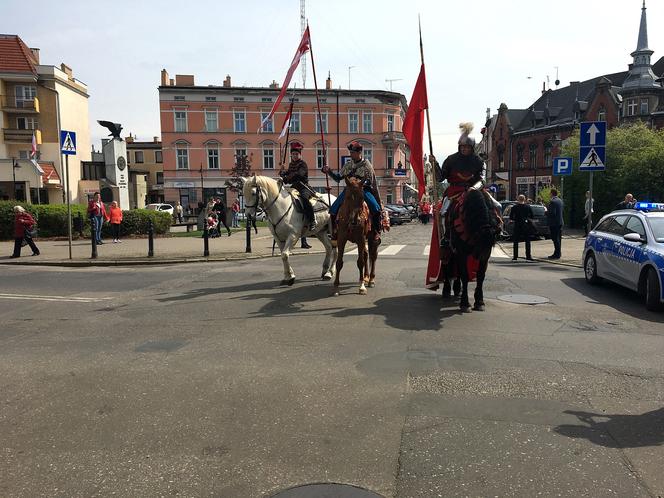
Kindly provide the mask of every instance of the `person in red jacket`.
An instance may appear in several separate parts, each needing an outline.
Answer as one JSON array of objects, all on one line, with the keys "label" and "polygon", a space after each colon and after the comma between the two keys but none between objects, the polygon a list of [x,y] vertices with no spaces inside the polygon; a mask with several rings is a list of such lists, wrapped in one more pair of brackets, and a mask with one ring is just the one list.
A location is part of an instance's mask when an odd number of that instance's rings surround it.
[{"label": "person in red jacket", "polygon": [[38,256],[40,252],[28,231],[31,231],[35,225],[35,220],[30,214],[26,212],[24,208],[20,206],[14,206],[13,210],[15,217],[15,242],[14,251],[10,258],[16,258],[20,257],[21,249],[24,239],[33,251],[33,256]]},{"label": "person in red jacket", "polygon": [[122,211],[119,207],[117,201],[112,201],[110,209],[110,221],[113,238],[113,243],[119,243],[122,241],[119,239],[120,231],[120,226],[123,219],[123,215]]},{"label": "person in red jacket", "polygon": [[92,200],[89,201],[87,210],[91,223],[92,236],[94,236],[96,240],[96,244],[100,245],[103,244],[101,237],[102,224],[105,219],[108,223],[110,219],[106,211],[104,203],[101,200],[100,192],[95,192]]}]

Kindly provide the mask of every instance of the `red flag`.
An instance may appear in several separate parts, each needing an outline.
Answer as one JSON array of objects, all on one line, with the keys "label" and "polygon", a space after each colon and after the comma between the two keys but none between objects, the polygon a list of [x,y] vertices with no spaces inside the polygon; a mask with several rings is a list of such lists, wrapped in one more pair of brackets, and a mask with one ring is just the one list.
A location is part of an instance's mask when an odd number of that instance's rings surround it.
[{"label": "red flag", "polygon": [[283,123],[281,132],[278,138],[279,141],[283,136],[287,135],[286,134],[288,129],[289,129],[292,113],[293,105],[293,101],[291,101],[291,105],[286,115]]},{"label": "red flag", "polygon": [[288,86],[293,75],[299,64],[301,57],[310,50],[310,40],[309,27],[307,26],[300,43],[294,56],[284,81],[282,85],[280,93],[273,106],[269,114],[262,121],[258,131],[262,129],[266,122],[270,120],[274,114],[282,100],[288,88]]},{"label": "red flag", "polygon": [[31,153],[30,155],[31,159],[36,159],[37,151],[37,144],[35,135],[33,132],[32,139]]},{"label": "red flag", "polygon": [[421,68],[403,124],[402,131],[408,143],[410,150],[410,162],[414,172],[418,180],[418,190],[420,200],[425,191],[425,180],[423,162],[424,115],[424,110],[428,108],[427,91],[426,86],[425,67],[422,63]]}]

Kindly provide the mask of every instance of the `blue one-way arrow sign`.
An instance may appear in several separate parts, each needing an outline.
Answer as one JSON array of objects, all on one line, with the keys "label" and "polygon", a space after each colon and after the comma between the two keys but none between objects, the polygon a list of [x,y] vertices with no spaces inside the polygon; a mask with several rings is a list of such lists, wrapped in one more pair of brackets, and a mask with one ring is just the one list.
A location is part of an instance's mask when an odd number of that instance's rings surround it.
[{"label": "blue one-way arrow sign", "polygon": [[606,122],[599,122],[586,122],[580,123],[580,147],[602,147],[606,145]]},{"label": "blue one-way arrow sign", "polygon": [[579,171],[604,171],[606,166],[606,155],[605,151],[606,147],[606,122],[600,121],[594,122],[584,122],[580,123],[580,138]]}]

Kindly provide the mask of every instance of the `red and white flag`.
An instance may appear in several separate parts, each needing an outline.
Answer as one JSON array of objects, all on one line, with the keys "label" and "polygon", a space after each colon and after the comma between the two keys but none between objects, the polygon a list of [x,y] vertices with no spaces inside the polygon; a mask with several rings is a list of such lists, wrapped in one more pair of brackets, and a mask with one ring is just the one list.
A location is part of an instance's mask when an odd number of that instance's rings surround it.
[{"label": "red and white flag", "polygon": [[262,121],[258,131],[259,132],[263,129],[264,125],[271,119],[285,95],[293,75],[299,64],[301,57],[310,50],[310,40],[309,27],[307,26],[287,73],[281,88],[280,93],[273,106],[270,112]]},{"label": "red and white flag", "polygon": [[33,132],[32,139],[32,144],[30,158],[32,159],[36,159],[37,153],[37,146],[36,137],[34,133]]},{"label": "red and white flag", "polygon": [[425,67],[422,63],[421,68],[405,118],[402,127],[402,131],[408,143],[411,152],[410,157],[411,166],[418,180],[418,191],[420,200],[426,189],[423,162],[423,147],[425,111],[428,107],[427,91],[426,84]]},{"label": "red and white flag", "polygon": [[292,111],[292,104],[291,102],[291,106],[285,117],[284,123],[283,123],[281,132],[278,138],[278,140],[279,140],[285,136],[289,128],[291,119]]}]

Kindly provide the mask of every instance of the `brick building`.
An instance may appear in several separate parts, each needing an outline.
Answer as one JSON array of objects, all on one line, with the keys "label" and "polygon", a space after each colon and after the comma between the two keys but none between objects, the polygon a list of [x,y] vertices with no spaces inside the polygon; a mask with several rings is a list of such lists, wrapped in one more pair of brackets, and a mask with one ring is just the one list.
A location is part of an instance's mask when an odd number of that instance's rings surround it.
[{"label": "brick building", "polygon": [[526,109],[509,109],[505,103],[501,104],[496,115],[487,120],[481,149],[488,153],[488,180],[499,187],[498,195],[499,199],[514,198],[521,193],[535,200],[538,188],[555,182],[551,175],[553,158],[559,155],[561,142],[572,134],[581,121],[606,121],[609,128],[636,120],[641,120],[656,128],[664,128],[664,89],[661,76],[664,72],[664,58],[660,58],[655,64],[651,63],[652,50],[648,47],[646,9],[645,1],[642,10],[636,51],[629,54],[634,58],[627,71],[599,76],[582,82],[571,82],[569,86],[555,90],[545,89],[537,100]]},{"label": "brick building", "polygon": [[[285,139],[279,141],[278,136],[292,97],[290,91],[271,121],[258,133],[263,116],[268,114],[280,90],[276,82],[268,87],[233,87],[229,75],[221,86],[196,86],[192,75],[177,75],[173,80],[162,70],[159,97],[163,160],[163,193],[166,203],[180,201],[184,207],[195,207],[202,197],[219,196],[231,203],[237,194],[225,189],[237,156],[245,155],[251,160],[251,171],[259,175],[276,176],[279,170]],[[349,156],[346,146],[355,139],[363,144],[366,157],[373,163],[384,202],[397,202],[403,199],[411,175],[406,160],[406,145],[401,128],[406,109],[406,98],[398,93],[385,91],[333,89],[329,77],[325,89],[320,89],[321,113],[326,144],[328,163],[333,170]],[[296,90],[289,138],[304,143],[303,158],[309,166],[310,185],[322,192],[326,184],[325,177],[320,170],[323,165],[323,150],[319,128],[314,89]]]}]

